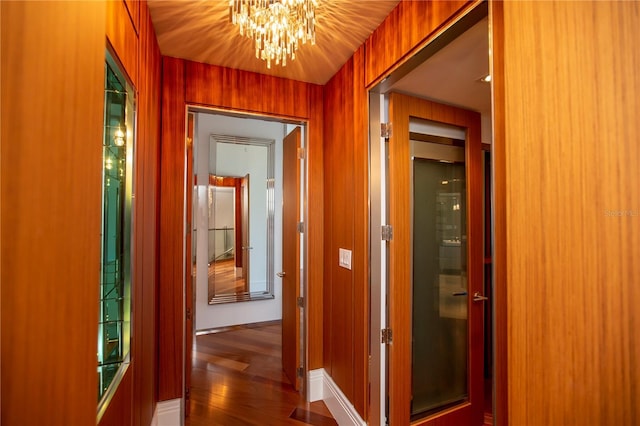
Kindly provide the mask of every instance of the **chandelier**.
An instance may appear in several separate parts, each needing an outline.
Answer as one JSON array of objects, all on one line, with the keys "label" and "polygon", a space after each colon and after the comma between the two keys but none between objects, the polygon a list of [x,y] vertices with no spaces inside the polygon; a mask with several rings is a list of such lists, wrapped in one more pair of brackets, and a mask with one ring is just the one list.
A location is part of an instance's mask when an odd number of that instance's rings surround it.
[{"label": "chandelier", "polygon": [[304,44],[308,41],[315,46],[315,9],[317,0],[229,0],[231,22],[239,27],[240,34],[254,40],[255,45],[256,57],[267,62],[267,68],[271,69],[271,62],[274,61],[276,65],[286,66],[288,56],[293,61],[299,45]]}]

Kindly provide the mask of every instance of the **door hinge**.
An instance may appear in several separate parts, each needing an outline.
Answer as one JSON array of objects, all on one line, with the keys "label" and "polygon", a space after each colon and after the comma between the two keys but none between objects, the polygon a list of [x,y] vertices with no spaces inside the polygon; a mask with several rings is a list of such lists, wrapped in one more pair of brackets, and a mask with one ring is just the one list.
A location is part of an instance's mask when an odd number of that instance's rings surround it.
[{"label": "door hinge", "polygon": [[304,371],[303,367],[299,367],[296,369],[296,373],[297,377],[301,378],[304,377]]},{"label": "door hinge", "polygon": [[186,318],[187,320],[191,320],[192,318],[192,313],[191,308],[186,308]]},{"label": "door hinge", "polygon": [[391,344],[392,342],[392,331],[390,328],[386,328],[381,330],[381,343],[386,344]]},{"label": "door hinge", "polygon": [[392,127],[391,123],[381,123],[381,137],[385,138],[389,138],[391,134]]},{"label": "door hinge", "polygon": [[187,387],[185,389],[185,399],[188,400],[190,399],[190,389],[191,388]]},{"label": "door hinge", "polygon": [[391,225],[383,225],[381,228],[381,234],[382,240],[387,241],[391,241],[393,237],[393,229]]},{"label": "door hinge", "polygon": [[305,148],[301,147],[297,149],[297,153],[298,159],[305,159],[306,155],[306,153]]},{"label": "door hinge", "polygon": [[304,222],[298,222],[297,225],[297,232],[302,233],[306,232],[305,231],[305,229]]},{"label": "door hinge", "polygon": [[297,306],[301,308],[304,308],[304,298],[302,297],[297,297]]}]

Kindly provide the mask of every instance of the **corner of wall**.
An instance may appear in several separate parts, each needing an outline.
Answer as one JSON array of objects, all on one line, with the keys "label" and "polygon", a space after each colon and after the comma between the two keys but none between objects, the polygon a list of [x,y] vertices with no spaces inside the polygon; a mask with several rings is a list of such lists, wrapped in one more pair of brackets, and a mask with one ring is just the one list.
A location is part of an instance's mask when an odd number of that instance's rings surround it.
[{"label": "corner of wall", "polygon": [[340,425],[366,426],[365,420],[361,418],[359,414],[353,405],[344,394],[329,375],[322,369],[322,390],[323,400],[336,421]]}]

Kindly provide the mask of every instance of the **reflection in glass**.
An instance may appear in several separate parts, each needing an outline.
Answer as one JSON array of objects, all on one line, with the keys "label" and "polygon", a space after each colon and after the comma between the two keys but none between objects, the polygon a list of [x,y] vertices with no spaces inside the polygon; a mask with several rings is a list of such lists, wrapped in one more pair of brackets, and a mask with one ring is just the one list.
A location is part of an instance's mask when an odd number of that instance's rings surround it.
[{"label": "reflection in glass", "polygon": [[[467,360],[468,352],[467,325],[466,204],[465,167],[463,162],[447,162],[431,159],[413,158],[413,292],[412,401],[411,414],[413,419],[425,416],[453,404],[463,401],[468,397],[467,380]],[[449,146],[450,150],[459,150],[464,159],[464,148]],[[427,142],[413,142],[423,145]]]},{"label": "reflection in glass", "polygon": [[209,179],[207,193],[208,231],[208,284],[210,304],[273,298],[274,182],[275,140],[218,135],[210,135]]},{"label": "reflection in glass", "polygon": [[209,179],[208,194],[209,227],[208,232],[208,273],[209,287],[215,292],[214,297],[229,295],[242,294],[248,291],[247,283],[250,282],[250,256],[246,256],[244,248],[249,246],[248,199],[248,194],[243,194],[248,190],[249,174],[243,178],[210,175]]},{"label": "reflection in glass", "polygon": [[108,54],[105,66],[105,93],[104,116],[102,234],[100,300],[100,312],[98,334],[97,366],[98,380],[98,400],[102,399],[123,363],[127,360],[130,345],[131,323],[131,281],[130,274],[131,218],[133,138],[133,94],[125,79]]}]

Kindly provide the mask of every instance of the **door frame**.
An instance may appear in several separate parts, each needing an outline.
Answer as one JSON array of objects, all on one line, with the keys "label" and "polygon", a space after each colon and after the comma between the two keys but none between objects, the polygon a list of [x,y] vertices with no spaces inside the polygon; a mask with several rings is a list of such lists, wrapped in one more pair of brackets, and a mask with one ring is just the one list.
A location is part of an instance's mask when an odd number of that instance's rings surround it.
[{"label": "door frame", "polygon": [[[197,104],[185,103],[185,112],[184,116],[185,130],[184,141],[185,145],[184,156],[184,170],[185,186],[183,190],[184,210],[184,225],[192,215],[193,202],[187,203],[187,191],[192,191],[192,188],[187,188],[186,183],[193,181],[187,174],[190,169],[194,171],[194,167],[188,167],[194,160],[193,149],[187,149],[188,137],[188,114],[206,113],[238,118],[248,118],[257,120],[270,121],[282,124],[285,131],[288,124],[302,127],[301,145],[305,150],[309,143],[309,124],[307,119],[299,119],[276,115],[269,115]],[[298,256],[298,264],[302,270],[300,277],[300,296],[304,297],[304,306],[300,309],[301,323],[300,332],[298,337],[299,345],[300,361],[303,373],[299,391],[304,398],[308,400],[308,391],[305,378],[308,374],[309,343],[308,338],[308,303],[306,295],[308,294],[308,266],[309,236],[302,233],[301,240],[302,255]],[[183,364],[182,368],[185,373],[183,380],[183,388],[185,392],[183,396],[183,404],[185,400],[188,381],[187,376],[192,371],[186,372],[187,365],[192,365],[192,348],[187,346],[189,335],[195,342],[195,326],[196,304],[197,297],[194,277],[191,277],[190,284],[183,273],[185,280],[183,284],[183,306],[185,313],[189,307],[187,298],[189,294],[193,295],[191,310],[193,328],[189,329],[187,319],[183,320],[184,337],[183,342]],[[300,200],[302,212],[302,221],[308,224],[308,185],[309,179],[308,172],[309,168],[307,155],[301,159],[302,163],[301,172],[299,176],[301,189]],[[186,261],[187,249],[186,245],[187,235],[186,229],[183,233],[183,265]],[[197,125],[197,119],[194,118],[194,130],[193,139],[190,143],[194,146],[198,142]],[[188,407],[183,407],[183,419],[188,413]],[[193,286],[190,290],[187,285]],[[275,266],[273,272],[275,276]]]},{"label": "door frame", "polygon": [[447,22],[415,46],[392,66],[366,86],[368,97],[369,135],[369,173],[370,227],[369,232],[370,264],[370,304],[369,331],[370,387],[369,414],[370,420],[379,420],[376,424],[385,424],[387,378],[386,374],[387,348],[381,340],[381,331],[387,324],[385,302],[387,295],[387,243],[380,238],[382,226],[389,224],[385,204],[388,197],[385,161],[386,150],[385,139],[381,134],[381,123],[388,122],[384,107],[384,95],[390,91],[393,84],[417,67],[432,55],[483,18],[489,17],[489,64],[492,77],[491,88],[493,102],[491,117],[494,143],[491,152],[491,201],[491,233],[485,237],[492,240],[493,254],[492,293],[487,295],[493,299],[492,320],[492,340],[493,420],[495,425],[508,423],[507,397],[508,381],[506,369],[507,317],[506,276],[503,265],[496,262],[496,258],[504,259],[504,255],[498,255],[504,251],[504,225],[499,222],[504,216],[495,212],[496,207],[505,205],[501,190],[504,180],[502,150],[503,128],[497,125],[497,118],[501,119],[500,110],[494,101],[502,95],[502,64],[500,31],[502,22],[502,2],[473,0],[458,12],[454,18]]},{"label": "door frame", "polygon": [[[393,92],[389,96],[389,113],[392,126],[390,141],[388,173],[398,179],[389,183],[407,190],[391,190],[389,201],[389,218],[394,234],[389,244],[389,300],[393,302],[388,305],[389,322],[393,332],[393,341],[388,350],[389,418],[391,424],[406,424],[410,422],[411,387],[405,377],[411,376],[411,316],[412,262],[413,220],[411,188],[412,180],[410,152],[410,118],[415,118],[433,121],[462,128],[466,130],[465,153],[465,162],[467,213],[467,259],[468,377],[476,377],[468,382],[468,400],[411,423],[416,424],[432,424],[442,420],[445,415],[453,416],[457,424],[482,424],[484,404],[482,396],[484,376],[483,349],[483,321],[484,303],[473,302],[472,294],[483,292],[483,224],[482,215],[481,124],[481,114]],[[393,401],[407,403],[401,407]]]}]

